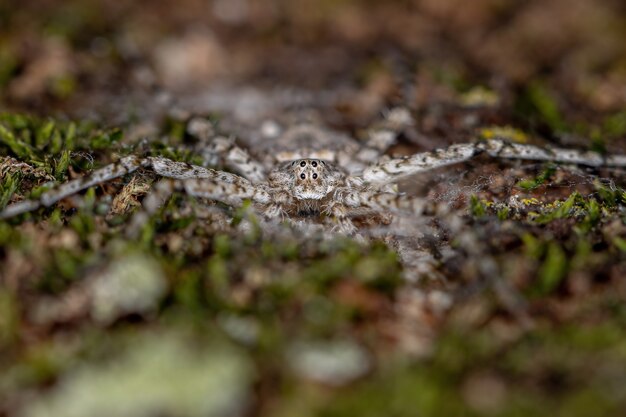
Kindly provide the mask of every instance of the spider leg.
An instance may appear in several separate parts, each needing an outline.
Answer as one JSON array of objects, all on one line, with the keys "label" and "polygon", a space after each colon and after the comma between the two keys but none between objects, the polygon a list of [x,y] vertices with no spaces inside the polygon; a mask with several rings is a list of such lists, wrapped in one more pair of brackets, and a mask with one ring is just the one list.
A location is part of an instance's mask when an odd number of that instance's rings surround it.
[{"label": "spider leg", "polygon": [[385,184],[413,174],[469,160],[481,151],[473,144],[456,144],[444,149],[421,153],[402,158],[392,159],[372,166],[363,170],[363,177],[365,181],[374,184]]},{"label": "spider leg", "polygon": [[371,190],[361,190],[339,189],[335,195],[335,199],[353,210],[360,208],[374,212],[383,213],[391,211],[404,212],[408,212],[414,214],[421,214],[424,208],[427,203],[426,199],[415,197],[409,197],[405,195],[394,192]]},{"label": "spider leg", "polygon": [[170,193],[176,189],[183,189],[188,195],[221,201],[230,205],[241,205],[244,200],[249,199],[258,204],[266,204],[270,202],[270,196],[265,187],[255,185],[246,179],[235,174],[219,171],[159,157],[149,157],[148,161],[150,166],[156,174],[176,181],[164,181],[162,186],[165,191],[169,183]]},{"label": "spider leg", "polygon": [[262,192],[250,192],[257,189],[248,180],[232,173],[218,171],[160,157],[154,157],[140,158],[136,156],[127,156],[114,163],[94,171],[86,176],[60,185],[42,194],[38,199],[26,200],[8,206],[4,211],[0,212],[0,219],[7,218],[33,210],[43,206],[47,207],[63,199],[89,187],[129,174],[142,167],[152,169],[155,173],[164,177],[180,180],[190,180],[188,192],[193,195],[193,180],[208,180],[207,184],[213,184],[214,190],[211,198],[219,200],[221,195],[224,199],[230,198],[225,194],[232,191],[232,198],[236,199],[240,194],[244,198],[261,199],[265,198]]},{"label": "spider leg", "polygon": [[147,157],[145,160],[145,166],[150,168],[158,175],[168,178],[183,180],[186,179],[216,179],[219,177],[224,177],[223,181],[236,181],[236,178],[242,178],[237,175],[198,166],[183,162],[179,162],[161,157]]},{"label": "spider leg", "polygon": [[499,139],[494,139],[474,144],[455,144],[446,148],[382,162],[364,170],[363,175],[364,180],[372,184],[383,184],[394,181],[410,175],[469,160],[481,153],[486,153],[492,157],[510,159],[523,159],[558,162],[592,166],[596,167],[603,166],[626,167],[626,156],[618,155],[606,156],[593,152],[559,148],[543,148],[531,145],[512,143]]},{"label": "spider leg", "polygon": [[250,181],[256,183],[263,181],[266,177],[265,169],[262,164],[252,158],[248,152],[242,148],[238,146],[232,138],[216,137],[201,152],[206,163],[213,166],[222,165],[236,172]]},{"label": "spider leg", "polygon": [[544,148],[531,145],[512,143],[499,139],[495,139],[477,144],[488,154],[494,157],[512,159],[523,159],[558,162],[597,167],[605,166],[609,167],[626,167],[626,155],[604,155],[591,151],[582,151],[578,150],[553,147],[546,147]]},{"label": "spider leg", "polygon": [[114,179],[133,172],[141,167],[150,165],[149,159],[142,159],[135,156],[127,156],[114,163],[94,171],[90,174],[84,177],[64,183],[50,190],[43,193],[38,199],[24,200],[6,207],[0,214],[0,219],[8,218],[37,209],[42,206],[48,207],[57,202],[80,191],[88,188],[94,185]]},{"label": "spider leg", "polygon": [[332,227],[334,231],[347,235],[352,235],[358,230],[350,218],[350,207],[341,201],[334,201],[324,208],[324,212],[328,215],[330,220],[334,223]]},{"label": "spider leg", "polygon": [[[376,148],[382,153],[386,152],[390,146],[396,143],[397,137],[406,129],[414,126],[414,121],[408,108],[404,107],[395,107],[385,111],[383,120],[377,126],[370,130],[367,145]],[[394,138],[390,138],[392,134]]]},{"label": "spider leg", "polygon": [[243,176],[254,183],[263,181],[265,177],[264,167],[258,162],[252,159],[247,151],[237,146],[233,138],[228,138],[221,136],[215,136],[215,127],[213,123],[204,117],[194,117],[187,123],[187,132],[198,139],[199,142],[196,147],[196,153],[202,157],[204,166],[225,166]]},{"label": "spider leg", "polygon": [[233,206],[240,206],[244,200],[250,200],[256,204],[270,204],[271,200],[271,196],[266,187],[255,185],[241,177],[237,177],[237,181],[233,182],[225,181],[221,179],[213,181],[209,181],[206,179],[187,179],[182,181],[182,186],[189,195],[220,201]]},{"label": "spider leg", "polygon": [[271,195],[271,199],[261,204],[262,209],[261,212],[263,216],[269,219],[279,219],[284,220],[289,219],[289,213],[292,212],[297,211],[293,196],[283,189],[274,187],[267,187],[266,191]]},{"label": "spider leg", "polygon": [[413,197],[409,198],[398,193],[365,189],[364,188],[356,189],[349,186],[337,188],[334,193],[332,200],[323,208],[323,212],[333,219],[336,224],[335,228],[342,233],[348,234],[352,234],[357,230],[350,217],[369,215],[373,213],[384,215],[390,212],[408,212],[412,214],[421,214],[426,203],[426,200]]},{"label": "spider leg", "polygon": [[162,179],[156,183],[156,184],[148,194],[144,197],[141,209],[137,210],[132,216],[126,231],[126,236],[132,239],[137,238],[142,228],[148,221],[151,215],[153,215],[169,198],[176,189],[178,184],[177,180],[167,179]]},{"label": "spider leg", "polygon": [[269,192],[263,187],[253,185],[245,179],[232,174],[220,173],[220,178],[191,178],[181,179],[165,178],[158,182],[153,191],[144,198],[142,209],[134,214],[127,231],[127,235],[132,238],[136,237],[143,226],[148,220],[150,215],[154,214],[175,191],[183,191],[189,195],[223,202],[232,206],[241,206],[244,200],[249,200],[257,204],[268,204],[270,200]]},{"label": "spider leg", "polygon": [[397,107],[388,110],[384,112],[383,119],[375,126],[369,129],[366,133],[365,141],[363,149],[359,151],[355,157],[359,161],[370,164],[376,161],[392,146],[396,143],[399,135],[406,129],[410,127],[414,124],[411,114],[407,108]]}]

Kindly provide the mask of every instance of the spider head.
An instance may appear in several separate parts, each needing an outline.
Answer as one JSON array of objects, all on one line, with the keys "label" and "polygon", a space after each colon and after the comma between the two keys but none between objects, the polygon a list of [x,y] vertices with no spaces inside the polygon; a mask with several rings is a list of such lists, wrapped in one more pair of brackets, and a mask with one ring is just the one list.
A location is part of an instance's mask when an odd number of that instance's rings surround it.
[{"label": "spider head", "polygon": [[318,159],[299,159],[291,162],[291,170],[294,176],[293,181],[293,186],[294,196],[298,199],[308,199],[319,200],[328,194],[332,189],[332,175],[326,162]]}]

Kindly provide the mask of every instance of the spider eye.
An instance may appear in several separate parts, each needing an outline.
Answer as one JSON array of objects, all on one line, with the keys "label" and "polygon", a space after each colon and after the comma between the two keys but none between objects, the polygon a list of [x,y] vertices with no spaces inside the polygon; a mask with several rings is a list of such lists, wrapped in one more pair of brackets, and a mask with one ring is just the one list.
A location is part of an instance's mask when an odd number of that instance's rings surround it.
[{"label": "spider eye", "polygon": [[311,165],[314,167],[318,167],[316,166],[318,165],[316,161],[313,161]]},{"label": "spider eye", "polygon": [[301,179],[305,179],[306,177],[306,176],[303,172],[300,176]]},{"label": "spider eye", "polygon": [[317,179],[318,175],[319,174],[314,173],[313,175],[313,179]]},{"label": "spider eye", "polygon": [[306,164],[305,160],[304,162],[303,160],[300,164],[301,167],[304,167]]}]

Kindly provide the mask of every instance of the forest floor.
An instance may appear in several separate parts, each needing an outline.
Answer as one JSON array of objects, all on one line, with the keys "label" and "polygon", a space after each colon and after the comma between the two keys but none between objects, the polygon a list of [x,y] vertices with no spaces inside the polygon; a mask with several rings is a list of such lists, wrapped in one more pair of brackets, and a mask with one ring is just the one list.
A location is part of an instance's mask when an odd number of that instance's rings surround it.
[{"label": "forest floor", "polygon": [[[0,222],[0,416],[480,416],[619,416],[626,410],[626,169],[496,159],[483,156],[405,180],[399,190],[433,203],[427,212],[408,218],[407,237],[361,226],[360,236],[305,236],[287,226],[271,234],[259,225],[262,220],[250,207],[232,208],[177,193],[130,239],[125,231],[157,177],[145,169],[96,186],[54,204]],[[591,150],[604,155],[626,154],[626,9],[619,1],[563,0],[519,2],[477,1],[468,6],[456,0],[395,2],[286,0],[266,1],[120,1],[116,2],[30,0],[0,5],[0,210],[133,153],[200,164],[199,139],[190,126],[193,120],[204,119],[218,132],[239,141],[256,157],[265,157],[255,141],[268,120],[286,126],[304,120],[360,143],[390,108],[408,109],[413,123],[398,131],[398,140],[385,154],[394,157],[498,137],[517,143]],[[402,251],[408,241],[415,252]]]}]

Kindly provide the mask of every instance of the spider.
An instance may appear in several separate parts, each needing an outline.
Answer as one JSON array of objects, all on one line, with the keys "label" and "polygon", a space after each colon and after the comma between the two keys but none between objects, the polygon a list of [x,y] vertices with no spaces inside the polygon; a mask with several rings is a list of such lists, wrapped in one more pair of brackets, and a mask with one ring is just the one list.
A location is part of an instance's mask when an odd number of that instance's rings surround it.
[{"label": "spider", "polygon": [[[231,139],[213,136],[209,125],[199,120],[191,121],[187,128],[202,139],[204,160],[211,165],[221,164],[236,173],[216,170],[159,157],[127,156],[84,177],[61,184],[43,193],[39,198],[24,200],[7,206],[0,214],[0,218],[7,218],[53,204],[84,189],[127,175],[141,168],[150,170],[164,178],[157,187],[158,193],[165,195],[179,189],[190,195],[217,201],[236,207],[250,200],[254,209],[266,219],[303,219],[315,217],[331,224],[333,230],[352,235],[357,229],[352,219],[365,216],[387,216],[397,212],[419,213],[424,204],[423,200],[401,194],[392,185],[401,179],[418,173],[469,160],[480,154],[487,154],[496,158],[536,160],[595,166],[626,167],[626,156],[616,155],[605,156],[598,153],[559,148],[545,148],[493,139],[482,142],[451,145],[446,148],[395,159],[379,158],[394,141],[396,130],[408,123],[407,114],[399,110],[388,114],[383,124],[369,131],[369,137],[364,146],[359,147],[350,139],[309,124],[297,124],[278,135],[274,143],[279,148],[266,149],[266,155],[273,155],[262,162],[257,161]],[[312,147],[318,140],[327,145],[326,149],[316,150]],[[275,161],[275,169],[267,170],[268,161]]]}]

